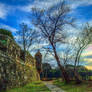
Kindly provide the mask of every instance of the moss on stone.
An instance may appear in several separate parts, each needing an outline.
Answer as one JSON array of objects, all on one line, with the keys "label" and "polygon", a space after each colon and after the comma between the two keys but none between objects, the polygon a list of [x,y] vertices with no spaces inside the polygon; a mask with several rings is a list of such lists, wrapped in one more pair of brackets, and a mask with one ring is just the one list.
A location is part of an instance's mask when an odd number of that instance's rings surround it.
[{"label": "moss on stone", "polygon": [[5,47],[1,42],[0,49],[0,89],[1,87],[0,91],[2,89],[10,89],[10,88],[22,86],[33,81],[35,81],[40,80],[39,75],[37,72],[36,68],[35,59],[28,53],[26,53],[26,60],[25,64],[24,61],[20,58],[21,54],[21,50],[22,51],[20,47],[17,45],[15,41],[11,39],[7,36],[6,35],[6,39],[5,36],[4,37],[3,39],[2,37],[2,42],[3,40],[7,39]]}]

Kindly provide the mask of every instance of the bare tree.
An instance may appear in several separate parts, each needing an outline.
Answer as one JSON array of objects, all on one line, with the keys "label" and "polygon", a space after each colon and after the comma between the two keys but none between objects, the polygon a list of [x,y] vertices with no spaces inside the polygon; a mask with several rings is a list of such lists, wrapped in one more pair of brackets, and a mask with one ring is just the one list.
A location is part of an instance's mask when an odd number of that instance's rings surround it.
[{"label": "bare tree", "polygon": [[18,31],[18,35],[19,39],[18,37],[18,42],[22,48],[24,52],[24,62],[26,58],[25,59],[26,55],[26,51],[29,51],[30,46],[33,44],[34,40],[36,37],[35,31],[31,29],[26,25],[28,24],[22,23],[20,26],[20,30]]},{"label": "bare tree", "polygon": [[81,54],[83,51],[87,46],[88,45],[91,43],[92,39],[92,28],[90,27],[88,26],[90,25],[86,25],[83,29],[83,30],[78,36],[75,42],[75,47],[74,45],[76,53],[75,57],[76,55],[75,60],[75,69],[77,65],[79,65],[80,58]]},{"label": "bare tree", "polygon": [[66,69],[66,65],[70,63],[71,63],[72,58],[74,57],[71,52],[73,50],[68,46],[70,45],[67,45],[67,49],[65,49],[62,53],[61,59],[63,62],[62,63],[65,69]]},{"label": "bare tree", "polygon": [[70,81],[69,76],[61,63],[60,63],[61,61],[58,55],[58,49],[57,51],[58,46],[57,43],[62,43],[65,37],[64,36],[62,33],[63,29],[65,25],[72,25],[72,24],[74,21],[74,19],[68,16],[68,14],[70,11],[69,7],[67,6],[65,2],[61,2],[60,4],[54,7],[49,8],[48,11],[43,10],[35,8],[33,9],[32,13],[34,17],[33,20],[33,24],[37,27],[38,27],[41,33],[43,38],[45,38],[45,42],[47,40],[49,43],[49,47],[48,45],[47,49],[52,52],[53,50],[54,58],[56,59],[57,63],[60,68],[61,72],[62,70],[63,79],[68,83]]},{"label": "bare tree", "polygon": [[90,27],[88,26],[90,25],[88,25],[83,28],[83,29],[79,34],[76,39],[75,43],[73,45],[74,51],[75,49],[74,54],[74,75],[77,83],[80,83],[81,81],[81,80],[76,68],[77,68],[77,65],[79,65],[81,54],[83,51],[87,46],[87,45],[91,43],[92,39],[92,28]]}]

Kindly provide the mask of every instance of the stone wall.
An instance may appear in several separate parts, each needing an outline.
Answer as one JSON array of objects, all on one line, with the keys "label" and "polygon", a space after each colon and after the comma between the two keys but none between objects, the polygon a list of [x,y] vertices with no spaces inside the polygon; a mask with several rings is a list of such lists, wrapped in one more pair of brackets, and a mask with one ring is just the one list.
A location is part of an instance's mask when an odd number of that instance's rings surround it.
[{"label": "stone wall", "polygon": [[21,49],[16,43],[14,40],[12,40],[7,36],[0,35],[0,88],[2,89],[6,89],[10,88],[17,87],[21,86],[33,81],[37,81],[40,80],[39,74],[37,72],[36,68],[35,59],[28,53],[26,53],[26,60],[25,64],[24,62],[21,58],[21,54],[22,50]]}]

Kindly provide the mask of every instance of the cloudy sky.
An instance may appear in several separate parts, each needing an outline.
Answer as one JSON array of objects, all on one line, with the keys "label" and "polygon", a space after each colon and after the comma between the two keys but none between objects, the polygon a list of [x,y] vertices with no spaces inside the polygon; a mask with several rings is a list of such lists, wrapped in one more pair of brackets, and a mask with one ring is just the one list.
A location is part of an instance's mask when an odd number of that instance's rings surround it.
[{"label": "cloudy sky", "polygon": [[[50,7],[59,3],[62,0],[0,0],[0,27],[8,29],[12,31],[14,35],[19,29],[19,24],[23,22],[24,22],[31,25],[30,20],[29,21],[28,17],[30,13],[30,11],[32,7],[36,7],[41,8],[48,9],[48,7]],[[92,0],[66,0],[68,5],[71,7],[72,11],[71,10],[71,15],[77,19],[76,22],[76,23],[79,27],[87,22],[89,22],[90,26],[92,22]],[[84,52],[83,56],[86,56],[90,54],[91,57],[92,53],[91,51],[92,49],[91,44],[86,51],[85,50],[86,54]],[[70,33],[71,32],[75,32],[79,29],[75,30],[77,29],[70,29],[72,28],[68,29]],[[88,62],[88,59],[90,59],[89,62],[92,62],[91,58],[87,58],[86,59]],[[50,58],[52,58],[51,56]]]},{"label": "cloudy sky", "polygon": [[[48,9],[46,8],[56,4],[60,2],[62,0],[0,0],[0,26],[10,29],[14,32],[16,32],[18,29],[20,23],[23,22],[30,23],[29,18],[28,20],[28,16],[30,12],[31,8],[36,6],[37,7]],[[92,16],[91,17],[92,13],[92,0],[66,0],[69,4],[72,9],[72,15],[77,18],[78,24],[83,24],[85,22],[91,22]]]}]

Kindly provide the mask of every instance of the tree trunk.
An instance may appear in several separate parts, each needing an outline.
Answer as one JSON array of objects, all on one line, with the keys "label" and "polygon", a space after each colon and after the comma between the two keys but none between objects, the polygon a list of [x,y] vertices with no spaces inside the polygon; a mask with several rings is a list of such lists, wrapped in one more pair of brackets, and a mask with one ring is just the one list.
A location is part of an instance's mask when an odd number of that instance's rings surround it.
[{"label": "tree trunk", "polygon": [[70,82],[70,80],[69,76],[64,68],[60,63],[60,61],[55,48],[53,46],[53,50],[54,52],[55,58],[60,69],[62,73],[62,76],[65,82],[68,83]]},{"label": "tree trunk", "polygon": [[76,70],[76,67],[77,61],[75,61],[74,72],[74,76],[77,84],[80,84],[82,82],[79,75]]},{"label": "tree trunk", "polygon": [[78,59],[79,61],[79,56],[81,49],[81,47],[77,53],[74,66],[74,76],[77,84],[79,84],[83,81],[80,79],[80,75],[77,73],[76,68],[78,61],[79,63]]},{"label": "tree trunk", "polygon": [[62,71],[63,80],[67,83],[69,83],[70,79],[69,76],[65,70],[63,66],[60,66],[62,65],[58,62],[57,62],[59,67],[60,67],[61,72]]},{"label": "tree trunk", "polygon": [[76,70],[77,62],[79,66],[79,63],[81,54],[87,45],[84,45],[79,49],[78,54],[75,61],[74,73],[77,85],[78,83],[79,85],[82,81],[82,79],[80,79],[80,77]]},{"label": "tree trunk", "polygon": [[80,76],[77,72],[75,68],[74,72],[74,76],[77,84],[79,84],[83,81],[80,79]]}]

